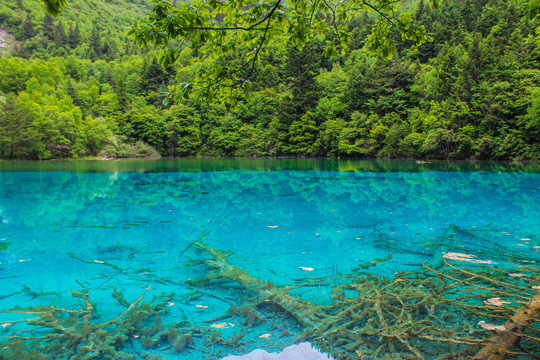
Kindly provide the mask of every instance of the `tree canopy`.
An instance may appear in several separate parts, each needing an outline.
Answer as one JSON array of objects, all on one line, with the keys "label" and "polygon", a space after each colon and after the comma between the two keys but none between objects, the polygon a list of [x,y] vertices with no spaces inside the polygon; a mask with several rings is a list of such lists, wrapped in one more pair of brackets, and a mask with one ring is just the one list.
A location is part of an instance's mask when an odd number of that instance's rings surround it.
[{"label": "tree canopy", "polygon": [[[5,0],[0,3],[0,27],[7,45],[0,48],[0,158],[36,159],[89,157],[180,156],[323,156],[440,159],[540,159],[540,43],[535,33],[540,19],[528,2],[499,0],[446,0],[436,11],[423,0],[402,0],[400,12],[410,12],[417,27],[423,26],[434,39],[417,47],[394,27],[389,36],[396,48],[390,59],[374,54],[367,48],[366,41],[379,20],[375,13],[357,11],[356,16],[344,22],[348,43],[344,47],[336,38],[335,31],[313,32],[303,47],[289,42],[289,34],[284,31],[274,33],[256,61],[247,57],[251,47],[239,43],[234,51],[211,54],[212,42],[196,45],[187,37],[167,40],[167,45],[140,47],[123,33],[133,22],[150,22],[155,6],[136,0],[70,0],[57,17],[46,15],[41,4],[34,0]],[[237,79],[244,79],[253,66],[253,73],[245,88],[233,89],[222,84],[210,90],[238,101],[236,106],[203,101],[205,83],[196,83],[200,70],[214,67],[244,66]],[[176,62],[167,68],[158,60],[163,50],[174,46],[179,50]],[[164,103],[165,96],[177,84],[188,84],[185,97]],[[214,26],[224,26],[224,13],[208,21]],[[335,44],[336,53],[324,56],[329,41]],[[217,36],[217,30],[209,30],[208,36]]]},{"label": "tree canopy", "polygon": [[[397,35],[414,46],[418,46],[432,39],[424,27],[415,22],[411,12],[397,10],[402,0],[270,0],[266,1],[238,0],[229,1],[211,0],[195,0],[184,2],[161,0],[151,0],[154,5],[150,16],[135,23],[127,32],[142,46],[160,46],[164,51],[160,59],[164,68],[173,64],[186,46],[197,49],[199,59],[206,60],[196,70],[189,82],[185,82],[169,88],[175,100],[190,96],[201,99],[233,100],[250,90],[256,62],[273,42],[282,41],[301,50],[317,34],[330,34],[323,45],[323,55],[330,56],[344,52],[351,39],[350,21],[361,12],[373,14],[375,20],[370,34],[365,41],[365,47],[389,59],[397,51],[394,39]],[[57,15],[68,0],[41,0],[50,14]],[[240,52],[243,56],[230,59],[233,52]],[[436,8],[440,0],[428,0]]]}]

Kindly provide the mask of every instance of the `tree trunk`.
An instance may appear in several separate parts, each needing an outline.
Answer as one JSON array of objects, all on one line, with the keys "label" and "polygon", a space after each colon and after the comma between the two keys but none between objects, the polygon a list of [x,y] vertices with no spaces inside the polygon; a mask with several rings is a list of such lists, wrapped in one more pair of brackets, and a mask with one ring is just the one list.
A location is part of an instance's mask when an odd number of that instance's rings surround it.
[{"label": "tree trunk", "polygon": [[534,321],[540,314],[540,291],[530,300],[528,304],[518,310],[503,326],[507,329],[503,331],[496,331],[491,337],[486,344],[476,355],[472,360],[504,360],[509,350],[518,343],[524,328]]}]

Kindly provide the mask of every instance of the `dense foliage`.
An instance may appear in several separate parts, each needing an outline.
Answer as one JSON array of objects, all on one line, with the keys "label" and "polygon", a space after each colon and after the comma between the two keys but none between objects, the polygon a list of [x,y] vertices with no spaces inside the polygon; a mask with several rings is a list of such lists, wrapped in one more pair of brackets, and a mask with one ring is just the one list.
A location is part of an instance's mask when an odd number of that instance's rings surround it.
[{"label": "dense foliage", "polygon": [[[416,45],[421,45],[431,39],[424,26],[414,20],[411,12],[398,11],[403,0],[349,0],[345,1],[331,0],[271,0],[255,2],[248,0],[222,1],[214,0],[191,0],[173,5],[166,0],[151,0],[155,6],[147,18],[137,23],[128,31],[139,44],[159,46],[165,50],[161,59],[164,66],[172,65],[181,54],[182,48],[174,45],[180,40],[188,39],[191,48],[196,48],[200,65],[195,70],[192,77],[179,89],[171,87],[171,97],[176,100],[190,96],[198,98],[215,99],[235,104],[237,97],[242,98],[252,89],[252,83],[245,80],[251,78],[255,72],[255,66],[262,55],[268,54],[268,47],[277,43],[302,50],[318,34],[332,33],[331,37],[318,44],[324,56],[336,55],[339,51],[344,52],[351,39],[349,25],[358,14],[371,15],[370,34],[365,40],[365,48],[390,60],[397,50],[393,40],[392,31]],[[433,6],[438,7],[440,0],[428,0]],[[57,0],[42,0],[49,3]],[[242,56],[237,56],[238,51],[242,51]],[[230,91],[221,91],[225,86]]]},{"label": "dense foliage", "polygon": [[[166,156],[327,156],[459,159],[540,159],[540,44],[535,34],[539,18],[524,18],[520,2],[497,0],[448,0],[436,11],[422,1],[408,2],[401,5],[421,25],[433,34],[433,41],[414,48],[398,34],[390,35],[397,49],[390,60],[371,55],[365,47],[365,39],[376,20],[370,14],[360,13],[347,24],[352,36],[346,53],[323,56],[328,42],[334,35],[331,31],[312,39],[301,50],[286,45],[278,33],[256,65],[249,95],[237,99],[238,105],[210,104],[194,99],[167,101],[163,94],[169,91],[168,85],[189,82],[200,67],[205,67],[204,46],[191,48],[180,41],[177,62],[165,70],[157,60],[161,55],[157,50],[137,48],[121,31],[134,20],[147,16],[149,9],[143,1],[115,0],[110,3],[97,0],[74,0],[55,18],[46,15],[38,2],[31,0],[7,0],[0,3],[0,27],[10,34],[0,60],[0,156],[4,158],[54,158],[96,156],[116,157],[161,155]],[[234,54],[219,59],[224,65],[246,61],[248,49],[240,46]]]}]

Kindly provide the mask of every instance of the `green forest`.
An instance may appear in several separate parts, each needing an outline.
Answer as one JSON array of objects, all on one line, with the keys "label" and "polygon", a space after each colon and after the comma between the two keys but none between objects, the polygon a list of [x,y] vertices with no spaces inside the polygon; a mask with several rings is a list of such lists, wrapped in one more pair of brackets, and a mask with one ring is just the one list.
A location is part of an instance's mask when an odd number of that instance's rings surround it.
[{"label": "green forest", "polygon": [[[418,47],[398,36],[392,37],[397,49],[389,60],[371,53],[365,47],[366,37],[375,22],[374,15],[360,12],[347,25],[352,37],[345,52],[324,56],[324,45],[334,37],[332,33],[318,34],[300,50],[276,39],[255,64],[250,92],[233,104],[189,98],[172,101],[165,95],[171,85],[188,81],[201,65],[200,49],[184,45],[176,62],[166,69],[159,62],[161,48],[139,47],[124,31],[135,22],[148,16],[153,4],[142,0],[71,0],[56,18],[48,15],[37,0],[3,0],[0,4],[0,159],[37,159],[208,156],[328,157],[503,160],[540,160],[540,42],[537,37],[539,17],[524,17],[521,1],[495,0],[446,0],[436,10],[423,1],[403,1],[402,10],[411,12],[413,20],[432,34],[432,40]],[[243,61],[246,49],[239,49],[228,61]]]}]

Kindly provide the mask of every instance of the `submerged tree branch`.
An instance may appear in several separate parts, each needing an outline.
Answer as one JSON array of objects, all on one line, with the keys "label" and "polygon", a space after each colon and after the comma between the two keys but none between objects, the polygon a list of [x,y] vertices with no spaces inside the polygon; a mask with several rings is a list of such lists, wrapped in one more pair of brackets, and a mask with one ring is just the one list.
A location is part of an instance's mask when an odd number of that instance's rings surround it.
[{"label": "submerged tree branch", "polygon": [[540,314],[540,292],[538,292],[531,300],[528,304],[521,308],[503,325],[504,330],[496,330],[494,334],[488,339],[487,343],[473,358],[473,360],[502,360],[506,358],[506,355],[510,353],[510,349],[519,343],[524,329],[537,319]]}]

